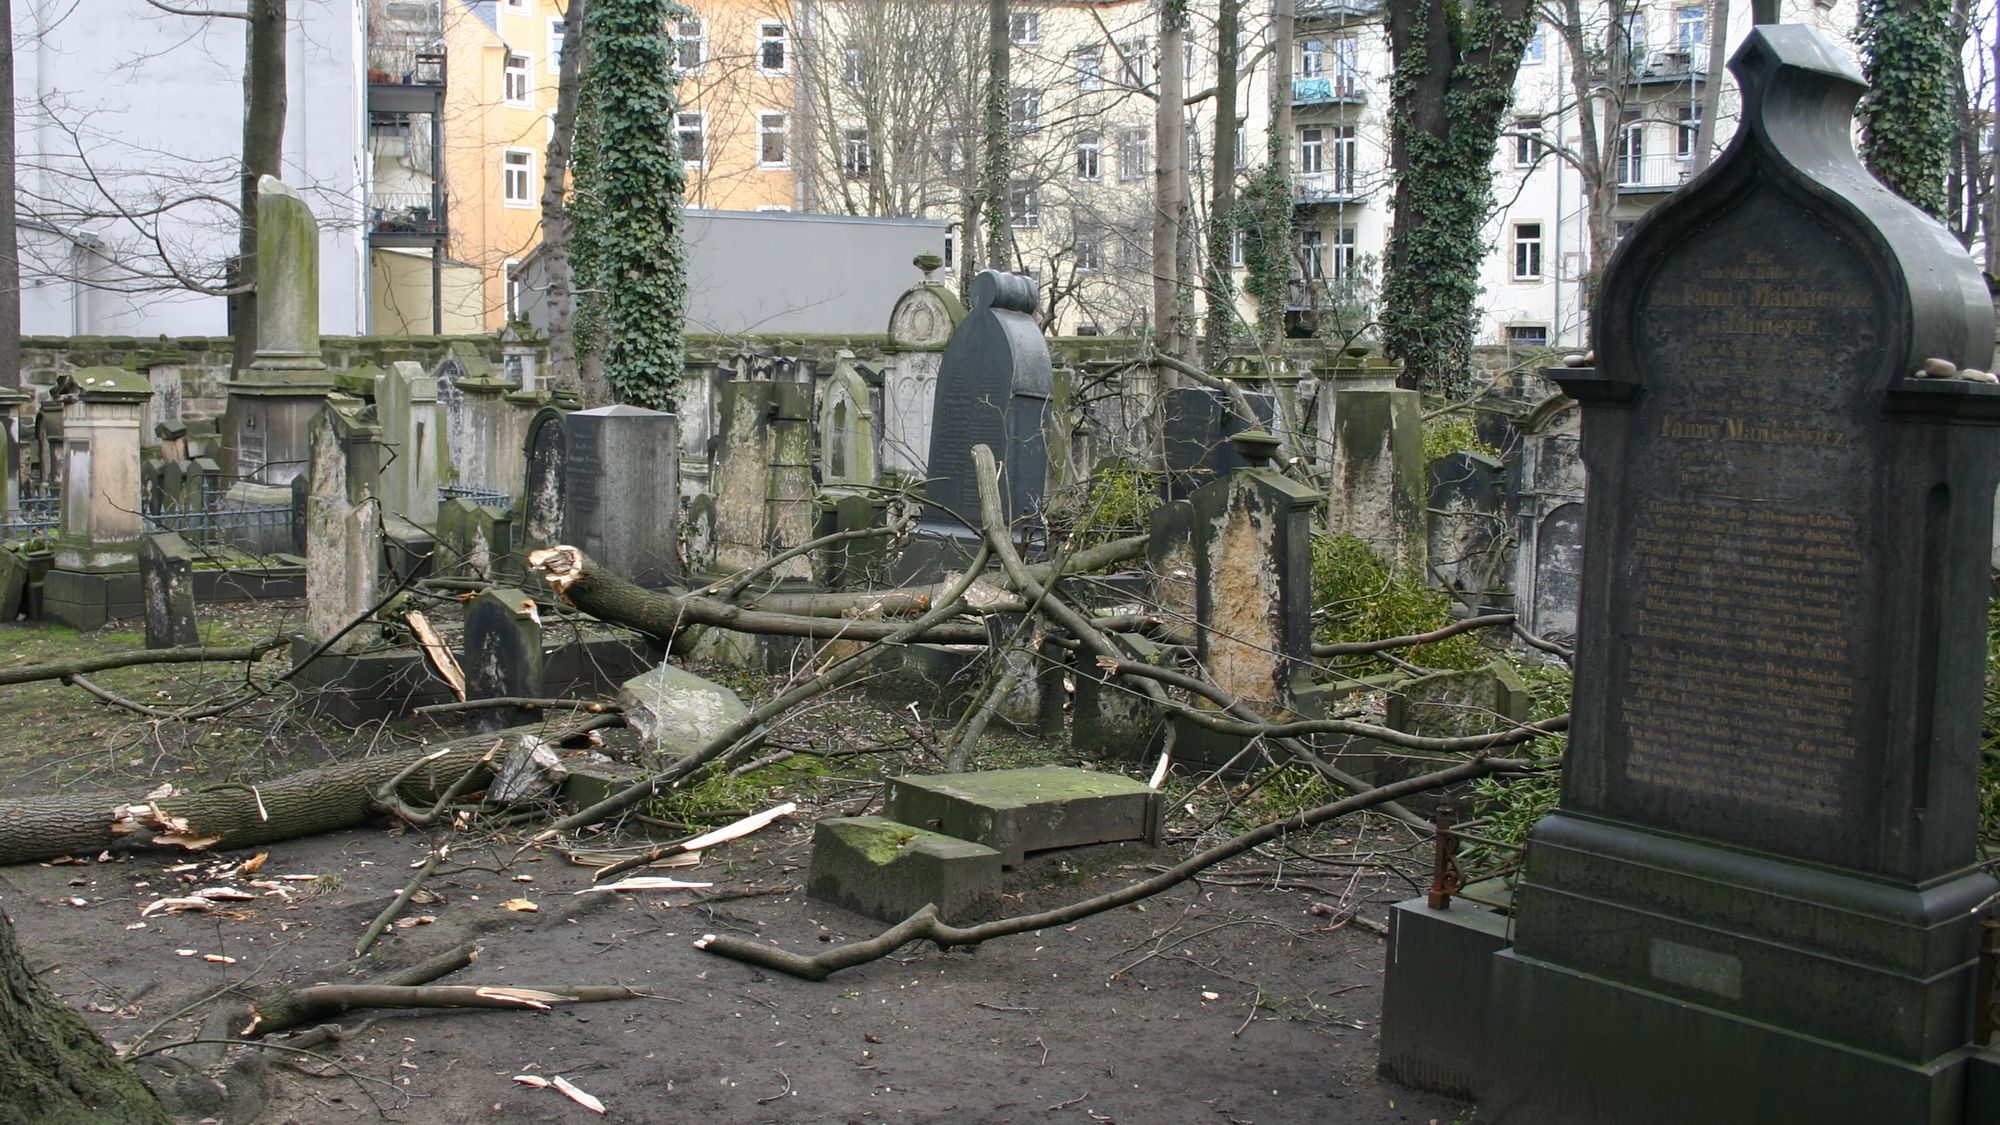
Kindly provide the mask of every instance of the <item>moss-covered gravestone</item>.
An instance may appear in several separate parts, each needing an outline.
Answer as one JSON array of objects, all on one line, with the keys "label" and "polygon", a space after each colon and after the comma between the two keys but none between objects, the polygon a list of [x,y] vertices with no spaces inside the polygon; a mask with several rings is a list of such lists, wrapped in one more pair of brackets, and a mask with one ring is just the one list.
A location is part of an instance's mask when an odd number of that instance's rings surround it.
[{"label": "moss-covered gravestone", "polygon": [[1560,809],[1533,830],[1507,948],[1476,954],[1474,911],[1398,906],[1384,1018],[1384,1069],[1429,1084],[1467,1087],[1504,1119],[1541,1125],[1882,1122],[1943,1125],[2000,1120],[2000,1105],[1970,1101],[2000,1063],[1972,1043],[1980,908],[2000,887],[1977,863],[1977,780],[1993,496],[2000,481],[2000,385],[1938,375],[1991,357],[1993,308],[1977,268],[1943,228],[1872,179],[1851,151],[1850,119],[1862,80],[1840,46],[1803,26],[1756,29],[1732,61],[1745,95],[1741,129],[1717,164],[1640,222],[1609,265],[1594,319],[1599,367],[1555,373],[1583,408],[1583,457],[1589,473],[1573,714]]}]

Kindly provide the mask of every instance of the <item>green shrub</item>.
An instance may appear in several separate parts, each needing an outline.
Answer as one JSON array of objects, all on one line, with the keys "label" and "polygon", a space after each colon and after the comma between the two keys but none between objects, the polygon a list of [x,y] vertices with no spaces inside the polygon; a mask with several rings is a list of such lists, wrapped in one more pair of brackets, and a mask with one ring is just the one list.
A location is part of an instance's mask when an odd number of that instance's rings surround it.
[{"label": "green shrub", "polygon": [[[1315,536],[1312,548],[1312,575],[1316,641],[1328,643],[1361,642],[1432,631],[1450,623],[1451,598],[1443,592],[1426,586],[1415,576],[1401,574],[1360,539],[1350,536]],[[1399,659],[1432,669],[1469,669],[1484,664],[1487,658],[1474,634],[1464,633],[1436,642],[1394,652]],[[1364,656],[1342,663],[1343,670],[1355,675],[1392,670],[1395,666],[1378,657]]]},{"label": "green shrub", "polygon": [[[1518,779],[1480,778],[1473,785],[1475,815],[1484,822],[1478,834],[1517,848],[1524,846],[1529,832],[1540,819],[1554,811],[1560,799],[1562,755],[1567,745],[1566,735],[1538,736],[1511,753],[1546,768],[1542,775]],[[1530,721],[1554,718],[1570,710],[1572,673],[1559,663],[1516,668],[1531,692]],[[1464,861],[1473,868],[1510,866],[1519,856],[1515,851],[1480,847],[1467,851]]]}]

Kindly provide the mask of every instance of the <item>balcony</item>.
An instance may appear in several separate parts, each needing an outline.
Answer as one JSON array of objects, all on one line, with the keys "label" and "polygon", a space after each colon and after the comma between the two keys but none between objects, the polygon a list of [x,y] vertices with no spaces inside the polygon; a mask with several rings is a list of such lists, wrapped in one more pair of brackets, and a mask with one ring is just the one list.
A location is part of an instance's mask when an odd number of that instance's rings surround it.
[{"label": "balcony", "polygon": [[1320,204],[1344,204],[1365,202],[1366,196],[1356,190],[1354,176],[1349,172],[1337,170],[1315,173],[1299,173],[1294,175],[1294,202],[1301,206]]},{"label": "balcony", "polygon": [[1706,78],[1706,61],[1701,54],[1690,51],[1657,51],[1632,60],[1627,79],[1627,85],[1639,88],[1698,84]]},{"label": "balcony", "polygon": [[1689,179],[1692,163],[1689,159],[1670,154],[1647,154],[1642,156],[1620,155],[1614,159],[1612,169],[1618,180],[1618,191],[1621,196],[1631,196],[1669,193],[1677,189]]},{"label": "balcony", "polygon": [[1292,99],[1294,107],[1361,105],[1366,103],[1366,94],[1355,76],[1323,76],[1294,79]]},{"label": "balcony", "polygon": [[1382,0],[1297,0],[1295,18],[1301,23],[1318,20],[1340,20],[1370,18],[1380,13]]},{"label": "balcony", "polygon": [[446,235],[447,229],[442,200],[434,192],[372,192],[367,199],[371,241],[379,245],[426,245]]}]

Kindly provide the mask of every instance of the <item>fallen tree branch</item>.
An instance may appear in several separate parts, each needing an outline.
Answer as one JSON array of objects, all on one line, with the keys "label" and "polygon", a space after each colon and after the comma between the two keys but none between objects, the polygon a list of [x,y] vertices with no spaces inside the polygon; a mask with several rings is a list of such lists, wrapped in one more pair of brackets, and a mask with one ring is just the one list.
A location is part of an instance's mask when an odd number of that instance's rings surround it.
[{"label": "fallen tree branch", "polygon": [[943,947],[976,945],[992,939],[1070,923],[1141,900],[1176,886],[1207,868],[1296,831],[1403,797],[1497,772],[1532,768],[1529,762],[1479,756],[1449,768],[1381,786],[1365,794],[1351,796],[1271,822],[1201,852],[1158,875],[1099,896],[1050,910],[961,928],[941,921],[933,904],[876,937],[806,956],[766,943],[726,935],[706,934],[694,943],[695,948],[807,980],[824,981],[831,973],[880,959],[914,940],[928,939]]},{"label": "fallen tree branch", "polygon": [[254,687],[220,702],[183,710],[156,707],[136,701],[104,688],[80,674],[69,674],[59,679],[63,684],[77,687],[104,702],[149,718],[186,722],[219,715],[234,710],[250,700],[264,694],[263,689]]},{"label": "fallen tree branch", "polygon": [[364,956],[434,872],[443,859],[445,851],[440,848],[433,851],[421,868],[385,909],[375,917],[358,941],[353,955],[357,958]]},{"label": "fallen tree branch", "polygon": [[506,986],[409,986],[355,984],[314,986],[282,992],[252,1004],[250,1023],[237,1033],[240,1038],[273,1034],[304,1024],[326,1020],[358,1008],[491,1008],[544,1010],[560,1004],[601,1002],[642,997],[650,994],[624,986],[562,986],[529,988]]},{"label": "fallen tree branch", "polygon": [[253,662],[287,643],[283,638],[274,638],[253,644],[238,646],[200,646],[134,651],[77,658],[72,660],[5,668],[0,668],[0,686],[5,686],[81,675],[120,668],[160,664],[208,662]]},{"label": "fallen tree branch", "polygon": [[1395,648],[1410,647],[1436,642],[1464,632],[1487,627],[1513,624],[1518,620],[1516,614],[1504,613],[1467,618],[1426,633],[1394,637],[1364,642],[1315,643],[1310,651],[1314,657],[1372,654]]},{"label": "fallen tree branch", "polygon": [[622,712],[622,706],[614,702],[542,697],[504,697],[488,697],[420,706],[412,709],[411,714],[422,715],[444,714],[503,707],[537,709],[572,709],[594,714],[613,714]]}]

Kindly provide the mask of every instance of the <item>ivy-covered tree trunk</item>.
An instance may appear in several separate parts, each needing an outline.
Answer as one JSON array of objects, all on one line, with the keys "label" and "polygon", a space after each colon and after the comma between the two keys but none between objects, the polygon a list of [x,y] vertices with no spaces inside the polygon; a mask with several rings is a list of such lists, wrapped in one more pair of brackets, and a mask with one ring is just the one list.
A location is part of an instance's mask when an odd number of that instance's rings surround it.
[{"label": "ivy-covered tree trunk", "polygon": [[557,108],[547,148],[541,199],[542,235],[549,331],[549,361],[553,384],[558,389],[581,393],[576,327],[576,292],[571,253],[573,224],[568,199],[573,150],[576,144],[581,64],[584,53],[583,17],[587,0],[569,0],[563,16],[565,49],[559,63]]},{"label": "ivy-covered tree trunk", "polygon": [[[986,267],[1000,270],[1010,269],[1011,261],[1009,81],[1010,77],[1010,14],[1007,0],[988,0],[988,72],[985,92],[983,129],[984,159],[980,195],[983,199]],[[968,287],[973,270],[963,270]]]},{"label": "ivy-covered tree trunk", "polygon": [[167,1123],[169,1118],[153,1096],[76,1014],[50,993],[22,958],[9,921],[0,914],[0,1090],[5,1092],[4,1104],[0,1104],[0,1121],[33,1122],[43,1125],[75,1123]]},{"label": "ivy-covered tree trunk", "polygon": [[1945,182],[1957,133],[1954,105],[1956,62],[1950,31],[1953,0],[1862,0],[1857,34],[1862,50],[1864,75],[1871,86],[1856,111],[1862,127],[1861,153],[1866,164],[1887,186],[1937,218],[1946,215]]},{"label": "ivy-covered tree trunk", "polygon": [[1203,279],[1206,312],[1202,353],[1203,366],[1215,371],[1225,354],[1236,316],[1232,266],[1232,253],[1235,231],[1237,117],[1238,45],[1241,0],[1218,0],[1216,31],[1216,53],[1215,114],[1212,138],[1213,169]]},{"label": "ivy-covered tree trunk", "polygon": [[257,351],[256,236],[255,218],[258,183],[263,175],[281,176],[284,127],[287,113],[287,62],[288,0],[251,0],[246,7],[246,64],[244,78],[245,98],[242,141],[242,166],[239,184],[239,249],[231,285],[244,288],[230,297],[234,362],[239,370],[253,363]]},{"label": "ivy-covered tree trunk", "polygon": [[685,10],[665,0],[592,0],[585,11],[585,69],[582,86],[586,122],[578,137],[572,261],[579,290],[579,338],[601,342],[602,377],[616,401],[657,409],[672,409],[684,371],[684,323],[687,288],[682,205],[685,175],[674,126],[677,108],[667,21]]},{"label": "ivy-covered tree trunk", "polygon": [[1449,394],[1467,393],[1478,312],[1478,271],[1487,251],[1483,230],[1492,201],[1492,154],[1512,98],[1514,79],[1533,25],[1531,0],[1408,0],[1386,5],[1393,64],[1390,114],[1395,230],[1388,250],[1380,313],[1385,350],[1405,363],[1403,385]]},{"label": "ivy-covered tree trunk", "polygon": [[1272,0],[1272,75],[1269,95],[1271,104],[1266,140],[1266,164],[1246,185],[1236,224],[1245,231],[1246,278],[1245,291],[1256,301],[1258,338],[1261,348],[1275,357],[1282,345],[1287,297],[1293,266],[1291,241],[1293,216],[1292,188],[1290,176],[1291,66],[1295,12],[1295,0]]}]

